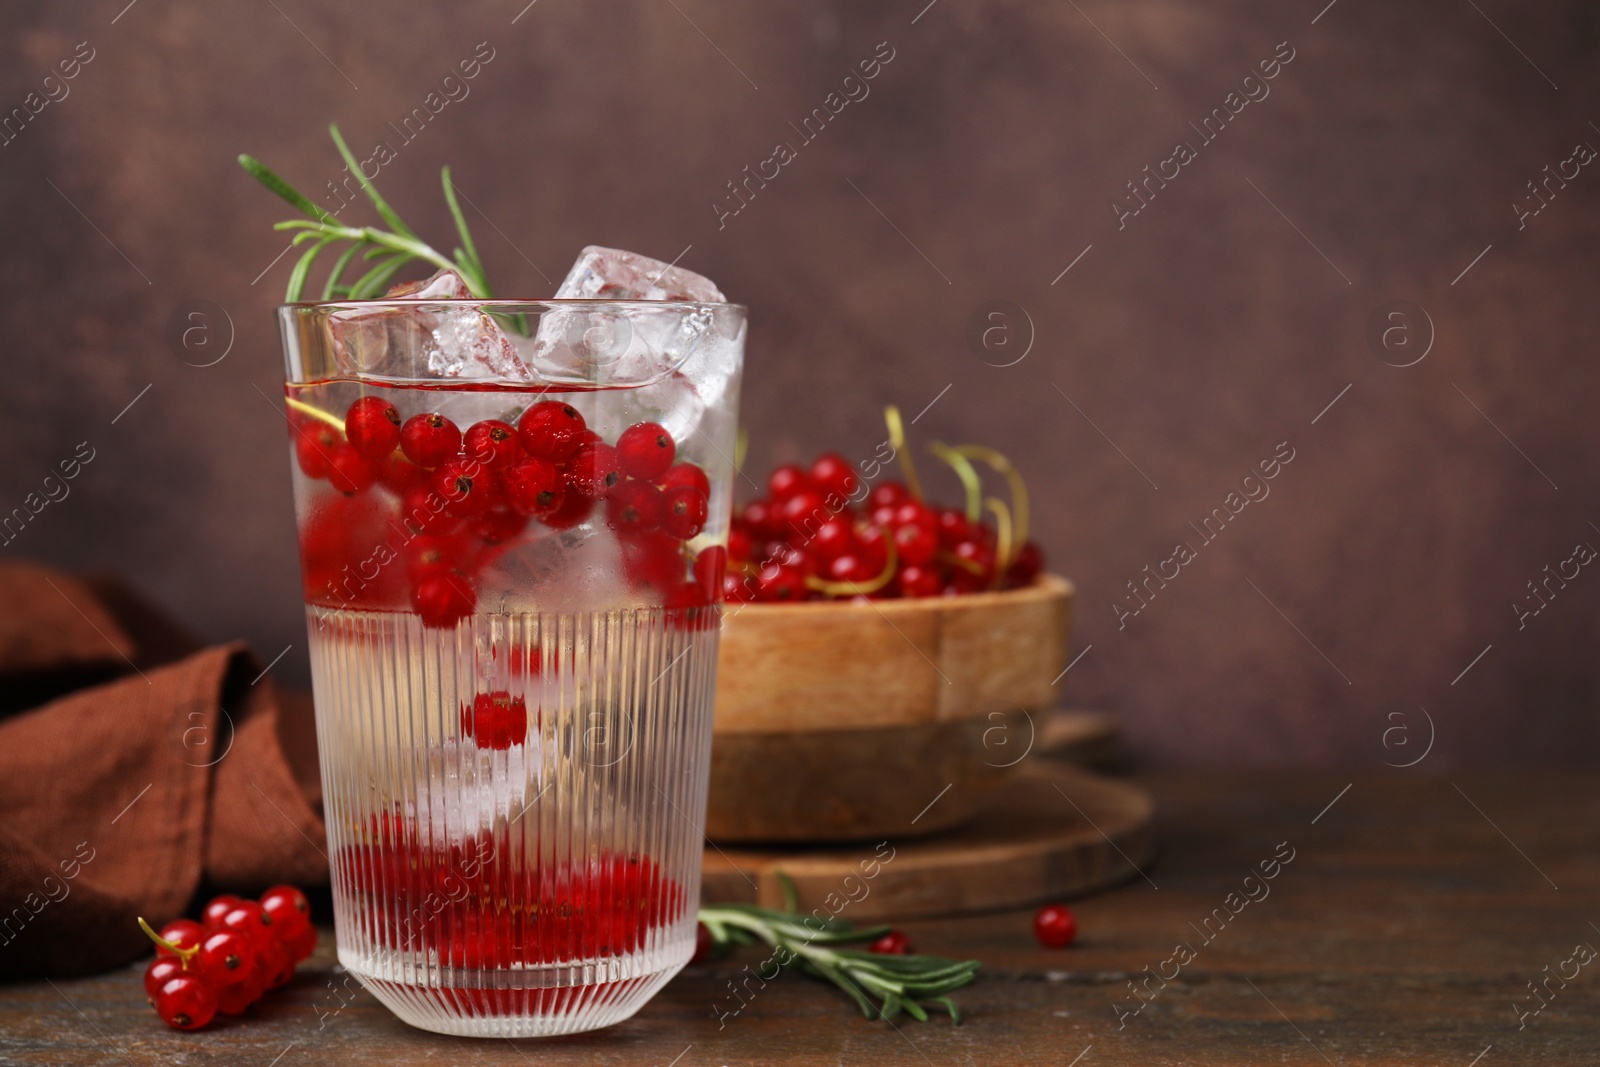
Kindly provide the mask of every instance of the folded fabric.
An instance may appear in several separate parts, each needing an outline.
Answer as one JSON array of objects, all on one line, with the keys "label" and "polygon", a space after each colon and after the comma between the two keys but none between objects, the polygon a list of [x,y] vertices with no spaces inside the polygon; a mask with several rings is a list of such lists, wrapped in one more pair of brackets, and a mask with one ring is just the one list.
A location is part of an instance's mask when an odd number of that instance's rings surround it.
[{"label": "folded fabric", "polygon": [[254,893],[273,883],[326,884],[328,870],[315,793],[298,782],[279,741],[279,696],[257,660],[241,644],[205,649],[159,667],[138,654],[137,640],[115,622],[116,614],[85,585],[41,568],[7,565],[0,568],[0,688],[12,692],[15,678],[66,677],[63,669],[77,665],[89,679],[107,670],[111,654],[123,673],[0,721],[0,979],[81,974],[126,963],[151,950],[135,921],[140,914],[157,926],[183,912],[201,884]]}]

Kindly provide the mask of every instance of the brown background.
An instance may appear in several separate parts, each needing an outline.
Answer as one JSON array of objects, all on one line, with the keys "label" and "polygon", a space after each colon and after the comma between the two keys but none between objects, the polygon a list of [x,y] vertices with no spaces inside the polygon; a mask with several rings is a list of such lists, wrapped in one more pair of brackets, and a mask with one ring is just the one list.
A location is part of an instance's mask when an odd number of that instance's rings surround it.
[{"label": "brown background", "polygon": [[[1018,459],[1035,490],[1037,532],[1055,566],[1080,584],[1078,662],[1066,679],[1070,701],[1119,711],[1135,751],[1156,762],[1369,764],[1413,759],[1437,723],[1436,763],[1595,763],[1599,577],[1586,570],[1520,632],[1512,606],[1527,582],[1600,535],[1593,448],[1599,171],[1589,166],[1520,232],[1510,204],[1581,140],[1600,147],[1593,5],[1349,0],[1040,3],[736,4],[720,0],[354,5],[97,2],[0,5],[0,108],[10,111],[85,39],[96,57],[0,156],[0,349],[6,356],[0,506],[10,510],[85,439],[96,458],[4,551],[82,568],[115,565],[214,639],[244,635],[291,680],[306,676],[282,418],[273,307],[290,268],[287,257],[252,284],[283,246],[269,225],[286,214],[233,164],[248,149],[310,191],[339,172],[323,126],[337,120],[358,148],[380,139],[482,41],[495,58],[380,175],[380,186],[423,233],[447,240],[436,171],[453,163],[490,270],[504,294],[545,296],[583,243],[629,246],[704,272],[754,312],[745,403],[752,473],[829,446],[862,458],[882,439],[880,408],[898,402],[925,439],[989,442]],[[1295,461],[1124,630],[1110,604],[1283,440]],[[747,208],[719,231],[712,205],[746,164],[754,165],[884,40],[895,59]],[[1394,298],[1422,304],[1437,333],[1426,359],[1402,370],[1380,362],[1366,337],[1369,315]],[[1025,307],[1037,336],[1022,362],[994,368],[966,338],[976,308],[998,297]],[[1296,56],[1214,143],[1199,148],[1196,123],[1284,40]],[[217,365],[171,341],[168,321],[199,299],[224,308],[237,338]],[[1200,156],[1119,232],[1110,200],[1183,138]]]}]

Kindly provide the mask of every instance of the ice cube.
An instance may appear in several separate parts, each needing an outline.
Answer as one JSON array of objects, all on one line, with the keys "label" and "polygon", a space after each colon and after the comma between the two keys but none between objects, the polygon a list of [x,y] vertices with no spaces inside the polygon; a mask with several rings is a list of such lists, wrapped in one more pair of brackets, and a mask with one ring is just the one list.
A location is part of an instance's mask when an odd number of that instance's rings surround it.
[{"label": "ice cube", "polygon": [[555,294],[557,299],[604,299],[682,301],[724,303],[726,298],[709,279],[682,268],[631,252],[597,246],[586,246]]},{"label": "ice cube", "polygon": [[453,270],[441,270],[428,279],[394,286],[384,299],[412,301],[427,305],[413,310],[390,307],[365,308],[337,311],[329,317],[328,328],[338,366],[351,372],[407,378],[436,377],[528,381],[534,377],[496,318],[475,307],[451,308],[445,305],[452,301],[472,299],[469,288]]}]

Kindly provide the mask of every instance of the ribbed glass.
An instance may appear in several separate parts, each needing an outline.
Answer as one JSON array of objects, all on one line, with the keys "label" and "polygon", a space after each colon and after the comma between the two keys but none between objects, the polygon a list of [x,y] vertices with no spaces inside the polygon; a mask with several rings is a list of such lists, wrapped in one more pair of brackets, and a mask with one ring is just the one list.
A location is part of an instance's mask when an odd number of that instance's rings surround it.
[{"label": "ribbed glass", "polygon": [[[394,303],[292,306],[282,310],[297,509],[339,961],[404,1022],[441,1033],[504,1037],[551,1035],[599,1028],[629,1017],[686,963],[694,950],[738,382],[744,333],[743,310],[729,305],[605,302]],[[641,421],[667,429],[679,473],[709,488],[704,525],[637,524],[639,507],[617,510],[604,483],[583,494],[574,459],[556,459],[568,496],[557,508],[515,494],[511,467],[537,454],[513,448],[470,472],[489,503],[451,497],[457,476],[401,447],[362,464],[349,451],[375,451],[343,419],[363,397],[392,403],[399,421],[439,413],[463,431],[488,419],[515,427],[531,406],[555,400],[580,414],[594,441],[612,444]],[[438,352],[489,330],[497,346],[495,371]],[[623,470],[612,481],[675,488],[672,476]]]}]

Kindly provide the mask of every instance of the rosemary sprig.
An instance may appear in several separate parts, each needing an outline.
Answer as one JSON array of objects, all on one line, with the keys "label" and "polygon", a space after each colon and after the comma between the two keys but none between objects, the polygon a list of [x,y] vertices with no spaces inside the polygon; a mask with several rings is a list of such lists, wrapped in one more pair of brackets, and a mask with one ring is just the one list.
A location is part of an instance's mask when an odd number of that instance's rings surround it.
[{"label": "rosemary sprig", "polygon": [[[345,225],[251,155],[240,154],[239,164],[269,190],[308,218],[279,221],[274,229],[296,231],[292,245],[310,245],[296,263],[287,285],[285,301],[292,303],[303,299],[310,270],[324,249],[348,241],[328,275],[321,291],[321,299],[371,299],[383,294],[399,271],[416,260],[456,272],[477,299],[491,299],[493,295],[481,260],[457,201],[448,166],[443,168],[441,178],[445,199],[462,241],[450,259],[419,238],[375,189],[334,124],[329,133],[351,173],[355,176],[388,229]],[[355,282],[343,282],[344,272],[357,257],[372,265]]]},{"label": "rosemary sprig", "polygon": [[859,929],[838,919],[820,920],[794,913],[792,887],[784,881],[791,908],[785,912],[753,905],[729,904],[702,906],[698,917],[710,930],[714,946],[765,943],[774,949],[773,957],[780,967],[797,964],[804,973],[830,981],[850,996],[868,1019],[893,1019],[903,1011],[920,1021],[928,1021],[928,1007],[944,1008],[954,1023],[961,1021],[957,1005],[949,994],[973,981],[981,965],[977,960],[959,961],[941,957],[917,955],[885,955],[834,946],[876,939],[889,931],[886,925]]}]

